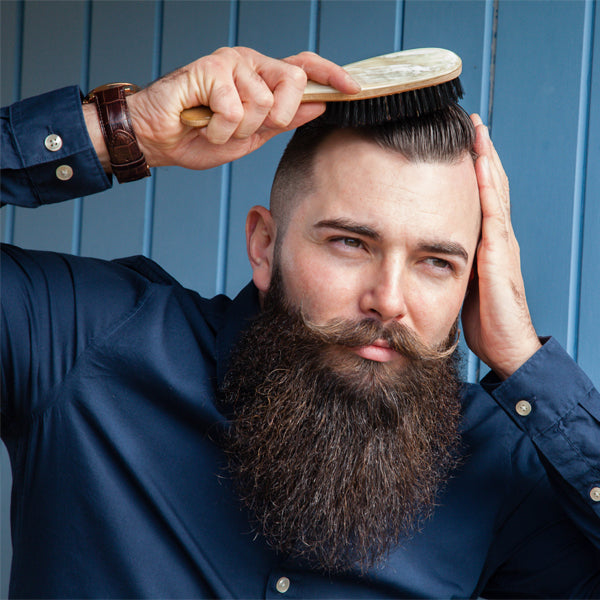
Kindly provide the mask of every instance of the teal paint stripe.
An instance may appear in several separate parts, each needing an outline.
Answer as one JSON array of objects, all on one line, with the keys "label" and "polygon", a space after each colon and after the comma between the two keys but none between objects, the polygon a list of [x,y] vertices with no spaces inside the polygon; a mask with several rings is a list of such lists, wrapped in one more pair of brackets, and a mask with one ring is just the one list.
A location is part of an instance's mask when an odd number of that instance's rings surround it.
[{"label": "teal paint stripe", "polygon": [[588,149],[589,119],[591,92],[593,44],[595,0],[586,0],[585,4],[579,99],[573,206],[570,271],[566,350],[577,361],[580,317],[580,305],[585,207],[586,169]]},{"label": "teal paint stripe", "polygon": [[403,49],[404,25],[404,20],[405,4],[404,0],[396,0],[395,13],[394,45],[394,51],[399,51]]},{"label": "teal paint stripe", "polygon": [[319,53],[320,29],[320,8],[321,4],[320,0],[311,0],[310,3],[309,24],[308,49],[313,52]]},{"label": "teal paint stripe", "polygon": [[[91,49],[92,13],[92,0],[86,0],[84,11],[84,32],[83,36],[81,65],[80,84],[81,88],[86,94],[89,89],[90,53]],[[81,251],[82,229],[83,217],[83,198],[75,198],[73,209],[72,242],[71,240],[71,254],[76,255],[80,255]]]},{"label": "teal paint stripe", "polygon": [[[228,261],[229,227],[229,221],[231,198],[231,190],[232,166],[230,162],[221,166],[221,185],[220,202],[217,259],[217,266],[215,290],[217,294],[225,293],[226,287],[226,280]],[[239,0],[230,0],[230,11],[228,37],[228,46],[233,46],[237,45],[238,35],[239,13]]]},{"label": "teal paint stripe", "polygon": [[[16,22],[16,44],[14,60],[13,91],[13,102],[17,102],[21,99],[22,87],[22,70],[23,52],[24,30],[24,16],[25,4],[24,0],[20,0],[18,6]],[[6,205],[3,210],[4,220],[4,242],[11,244],[14,242],[15,214],[15,206],[11,205]]]},{"label": "teal paint stripe", "polygon": [[[479,112],[483,119],[491,130],[493,111],[493,97],[495,66],[497,29],[498,17],[498,0],[485,0],[484,27],[482,49],[483,47],[482,62],[482,69]],[[481,361],[473,352],[469,351],[468,355],[467,370],[467,380],[472,383],[478,382],[480,378]]]},{"label": "teal paint stripe", "polygon": [[493,110],[493,91],[495,66],[497,22],[498,8],[498,0],[485,0],[485,6],[484,27],[481,86],[480,97],[480,114],[490,129]]},{"label": "teal paint stripe", "polygon": [[[143,255],[151,259],[153,238],[156,180],[158,173],[154,167],[151,171],[151,177],[146,179],[144,218],[143,245]],[[151,77],[153,81],[160,77],[162,58],[163,30],[164,14],[164,0],[155,0],[154,35],[152,73]]]}]

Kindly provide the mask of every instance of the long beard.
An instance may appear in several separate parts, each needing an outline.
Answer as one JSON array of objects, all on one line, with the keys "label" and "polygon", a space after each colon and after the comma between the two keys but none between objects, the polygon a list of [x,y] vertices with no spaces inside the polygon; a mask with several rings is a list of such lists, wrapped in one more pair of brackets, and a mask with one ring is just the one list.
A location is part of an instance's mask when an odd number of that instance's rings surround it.
[{"label": "long beard", "polygon": [[[440,351],[424,347],[410,331],[399,325],[391,330],[374,321],[351,323],[337,321],[322,327],[309,323],[299,312],[286,307],[278,278],[267,299],[265,311],[255,320],[235,350],[223,390],[226,401],[233,407],[234,417],[228,440],[229,465],[241,498],[255,518],[256,528],[276,550],[328,572],[340,572],[355,568],[366,570],[382,561],[402,539],[408,537],[433,510],[439,490],[456,463],[460,410],[457,359],[450,341]],[[366,360],[353,353],[349,347],[366,345],[382,337],[407,359],[402,368]]]}]

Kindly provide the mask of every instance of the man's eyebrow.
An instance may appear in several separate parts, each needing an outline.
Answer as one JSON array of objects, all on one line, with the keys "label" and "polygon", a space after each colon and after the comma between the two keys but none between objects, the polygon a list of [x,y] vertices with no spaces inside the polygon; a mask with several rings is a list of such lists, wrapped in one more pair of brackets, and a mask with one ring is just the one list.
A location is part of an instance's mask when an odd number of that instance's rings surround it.
[{"label": "man's eyebrow", "polygon": [[427,241],[423,241],[418,244],[418,247],[421,251],[430,252],[437,254],[457,256],[463,259],[467,264],[468,260],[468,253],[464,247],[460,243],[448,241],[433,242]]},{"label": "man's eyebrow", "polygon": [[[334,219],[328,219],[317,222],[313,227],[323,229],[336,229],[345,231],[349,233],[366,237],[375,241],[381,241],[381,234],[369,226],[359,224],[347,219],[339,218]],[[464,247],[460,243],[449,241],[437,241],[423,240],[418,243],[418,249],[421,251],[451,256],[456,256],[468,263],[468,253]]]},{"label": "man's eyebrow", "polygon": [[359,224],[349,220],[343,219],[329,219],[317,222],[314,226],[316,228],[325,228],[342,230],[347,232],[366,237],[375,241],[381,241],[381,235],[375,230],[368,226]]}]

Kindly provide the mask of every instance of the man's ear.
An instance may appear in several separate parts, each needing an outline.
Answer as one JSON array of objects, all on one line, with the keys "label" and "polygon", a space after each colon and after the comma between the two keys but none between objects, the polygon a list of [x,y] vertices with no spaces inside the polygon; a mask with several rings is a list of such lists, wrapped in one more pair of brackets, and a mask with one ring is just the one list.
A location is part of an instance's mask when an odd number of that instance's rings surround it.
[{"label": "man's ear", "polygon": [[271,280],[276,234],[276,225],[269,210],[261,206],[254,206],[248,213],[246,221],[246,233],[247,251],[253,272],[253,281],[260,292],[264,293],[268,290]]}]

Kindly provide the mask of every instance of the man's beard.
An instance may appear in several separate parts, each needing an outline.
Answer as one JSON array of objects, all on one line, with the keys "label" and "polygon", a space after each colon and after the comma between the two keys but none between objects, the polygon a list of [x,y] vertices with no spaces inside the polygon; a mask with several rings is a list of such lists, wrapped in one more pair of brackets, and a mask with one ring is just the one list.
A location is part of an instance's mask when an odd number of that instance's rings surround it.
[{"label": "man's beard", "polygon": [[[411,535],[432,511],[441,487],[456,464],[460,410],[458,370],[453,332],[441,351],[424,346],[409,329],[396,323],[391,328],[373,320],[358,322],[336,321],[320,327],[308,322],[299,311],[286,307],[280,276],[275,275],[262,313],[254,321],[235,350],[223,390],[226,403],[232,406],[234,416],[227,443],[229,466],[244,504],[251,510],[257,528],[277,551],[307,561],[312,567],[335,573],[355,568],[365,570],[381,562],[401,540]],[[349,348],[368,345],[378,339],[384,339],[405,358],[402,367],[367,360],[358,356]]]}]

